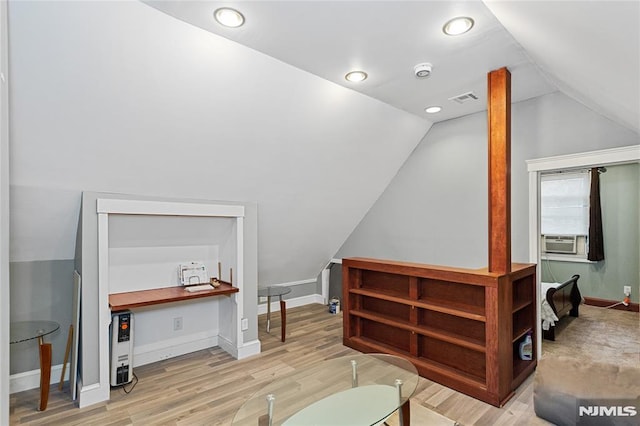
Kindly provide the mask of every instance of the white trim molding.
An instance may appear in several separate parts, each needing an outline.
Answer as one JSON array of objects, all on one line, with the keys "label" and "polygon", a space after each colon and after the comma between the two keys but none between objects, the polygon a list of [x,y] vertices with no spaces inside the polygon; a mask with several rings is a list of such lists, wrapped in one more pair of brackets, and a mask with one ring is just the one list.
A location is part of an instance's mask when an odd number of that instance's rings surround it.
[{"label": "white trim molding", "polygon": [[259,340],[253,340],[248,342],[244,342],[241,347],[237,347],[229,341],[223,337],[219,337],[219,347],[231,355],[235,358],[240,360],[251,356],[259,354],[261,351],[261,344]]},{"label": "white trim molding", "polygon": [[342,258],[332,258],[325,266],[322,271],[321,275],[322,291],[323,303],[329,305],[328,295],[329,297],[330,277],[330,267],[334,264],[342,264]]},{"label": "white trim molding", "polygon": [[154,201],[131,199],[98,198],[96,204],[96,212],[98,219],[98,298],[99,334],[98,338],[99,364],[99,382],[81,387],[79,403],[81,407],[108,400],[110,395],[109,370],[109,327],[111,320],[108,298],[110,291],[109,266],[110,262],[109,237],[109,215],[190,216],[221,218],[235,218],[236,275],[233,284],[241,290],[230,297],[227,309],[232,328],[224,335],[218,334],[218,330],[212,330],[217,336],[204,336],[185,342],[170,342],[163,348],[151,346],[136,349],[138,358],[134,357],[134,366],[209,347],[219,345],[236,358],[239,354],[252,353],[257,346],[253,345],[248,350],[244,350],[243,335],[240,322],[243,317],[244,220],[245,208],[241,205],[209,203]]},{"label": "white trim molding", "polygon": [[105,389],[108,396],[110,390],[110,383],[103,383],[102,385],[99,383],[95,383],[90,385],[84,386],[79,378],[78,385],[80,389],[78,400],[79,408],[87,407],[104,401]]},{"label": "white trim molding", "polygon": [[283,283],[273,284],[268,286],[285,286],[289,287],[308,284],[314,283],[318,283],[316,278],[310,278],[308,279],[307,279],[295,281]]},{"label": "white trim molding", "polygon": [[219,344],[218,330],[208,330],[210,331],[196,333],[189,335],[171,339],[167,339],[162,341],[140,346],[134,347],[133,364],[133,368],[186,354],[193,352],[218,346]]},{"label": "white trim molding", "polygon": [[[40,369],[33,370],[11,375],[9,383],[10,391],[11,394],[37,388],[40,386]],[[50,376],[51,377],[50,384],[56,384],[60,382],[60,378],[63,366],[63,364],[57,364],[59,365],[52,366]],[[69,374],[70,368],[68,363],[63,381],[67,381],[69,378]]]},{"label": "white trim molding", "polygon": [[138,200],[116,199],[97,199],[97,213],[123,214],[156,215],[187,216],[224,217],[244,217],[244,206],[238,205],[206,204]]},{"label": "white trim molding", "polygon": [[633,145],[631,146],[595,151],[535,159],[527,160],[527,167],[529,172],[579,168],[582,167],[591,167],[595,166],[620,164],[640,161],[640,145]]},{"label": "white trim molding", "polygon": [[[540,188],[540,177],[543,172],[591,167],[608,166],[640,162],[640,145],[630,146],[550,157],[527,160],[527,169],[529,174],[529,262],[537,264],[537,294],[540,295],[540,261],[541,257],[540,246],[540,219],[539,210]],[[537,355],[540,360],[542,350],[541,323],[537,322]],[[537,317],[540,318],[540,303],[536,307]]]},{"label": "white trim molding", "polygon": [[[289,299],[286,299],[287,308],[291,308],[303,306],[311,304],[324,304],[322,295],[316,294]],[[262,303],[258,305],[258,315],[265,314],[267,313],[267,303]],[[280,310],[280,306],[279,301],[271,301],[271,312],[276,312]]]}]

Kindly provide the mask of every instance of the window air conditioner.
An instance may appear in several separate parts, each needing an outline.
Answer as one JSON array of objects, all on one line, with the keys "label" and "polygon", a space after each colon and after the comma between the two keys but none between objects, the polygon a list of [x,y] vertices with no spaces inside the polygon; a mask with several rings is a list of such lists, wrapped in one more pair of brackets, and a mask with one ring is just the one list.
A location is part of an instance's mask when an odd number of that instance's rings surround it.
[{"label": "window air conditioner", "polygon": [[543,248],[544,252],[549,253],[572,254],[576,254],[576,245],[577,235],[544,235],[544,244]]}]

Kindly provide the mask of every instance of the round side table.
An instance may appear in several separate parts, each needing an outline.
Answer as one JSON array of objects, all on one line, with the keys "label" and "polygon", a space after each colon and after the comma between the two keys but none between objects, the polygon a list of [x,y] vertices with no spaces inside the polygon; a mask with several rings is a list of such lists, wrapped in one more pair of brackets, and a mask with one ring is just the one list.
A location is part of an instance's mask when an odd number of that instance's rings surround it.
[{"label": "round side table", "polygon": [[60,326],[57,322],[51,321],[19,321],[10,323],[10,344],[14,344],[27,341],[37,339],[39,344],[40,376],[40,398],[39,411],[44,411],[47,406],[49,393],[52,353],[52,347],[50,343],[44,343],[43,337],[52,333],[58,330]]},{"label": "round side table", "polygon": [[258,288],[258,297],[267,297],[267,333],[270,329],[271,301],[271,297],[278,296],[280,301],[281,329],[281,341],[285,342],[286,324],[286,303],[283,299],[282,296],[291,292],[291,288],[286,286],[269,286],[267,287],[262,287]]}]

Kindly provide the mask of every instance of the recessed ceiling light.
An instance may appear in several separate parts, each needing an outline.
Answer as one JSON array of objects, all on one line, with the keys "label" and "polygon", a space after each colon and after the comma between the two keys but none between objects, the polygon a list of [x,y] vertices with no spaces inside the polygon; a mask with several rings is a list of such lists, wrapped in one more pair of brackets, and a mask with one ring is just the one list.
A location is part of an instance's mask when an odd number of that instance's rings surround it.
[{"label": "recessed ceiling light", "polygon": [[243,24],[245,19],[243,15],[238,11],[234,9],[225,7],[217,9],[214,13],[214,17],[218,23],[224,26],[234,28],[239,27]]},{"label": "recessed ceiling light", "polygon": [[448,35],[454,36],[463,34],[467,32],[472,28],[474,24],[474,20],[469,17],[457,17],[450,20],[444,24],[443,28],[443,32]]},{"label": "recessed ceiling light", "polygon": [[362,71],[351,71],[345,75],[345,79],[348,81],[353,82],[360,82],[366,80],[368,76],[366,72]]},{"label": "recessed ceiling light", "polygon": [[431,106],[426,108],[425,107],[425,112],[431,114],[440,112],[442,108],[439,106]]}]

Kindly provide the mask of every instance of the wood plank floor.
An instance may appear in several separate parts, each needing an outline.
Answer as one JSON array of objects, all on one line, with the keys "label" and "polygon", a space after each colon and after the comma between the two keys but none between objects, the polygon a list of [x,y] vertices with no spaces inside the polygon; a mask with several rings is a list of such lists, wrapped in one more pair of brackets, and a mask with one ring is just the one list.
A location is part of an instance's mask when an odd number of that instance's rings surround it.
[{"label": "wood plank floor", "polygon": [[[52,385],[48,409],[42,413],[37,411],[39,391],[35,389],[10,395],[10,422],[18,425],[229,425],[236,411],[251,394],[276,377],[326,359],[344,356],[357,352],[342,345],[342,315],[330,315],[324,305],[308,305],[287,310],[287,339],[285,343],[280,342],[279,315],[274,315],[270,335],[264,331],[266,320],[264,315],[259,317],[260,337],[262,344],[262,354],[238,362],[221,349],[213,348],[144,366],[134,369],[139,381],[128,395],[120,387],[111,390],[111,401],[78,410],[71,399],[67,385],[62,393]],[[540,425],[548,423],[535,417],[533,410],[533,375],[517,391],[515,396],[502,408],[494,407],[421,377],[413,402],[429,408],[464,425]]]}]

